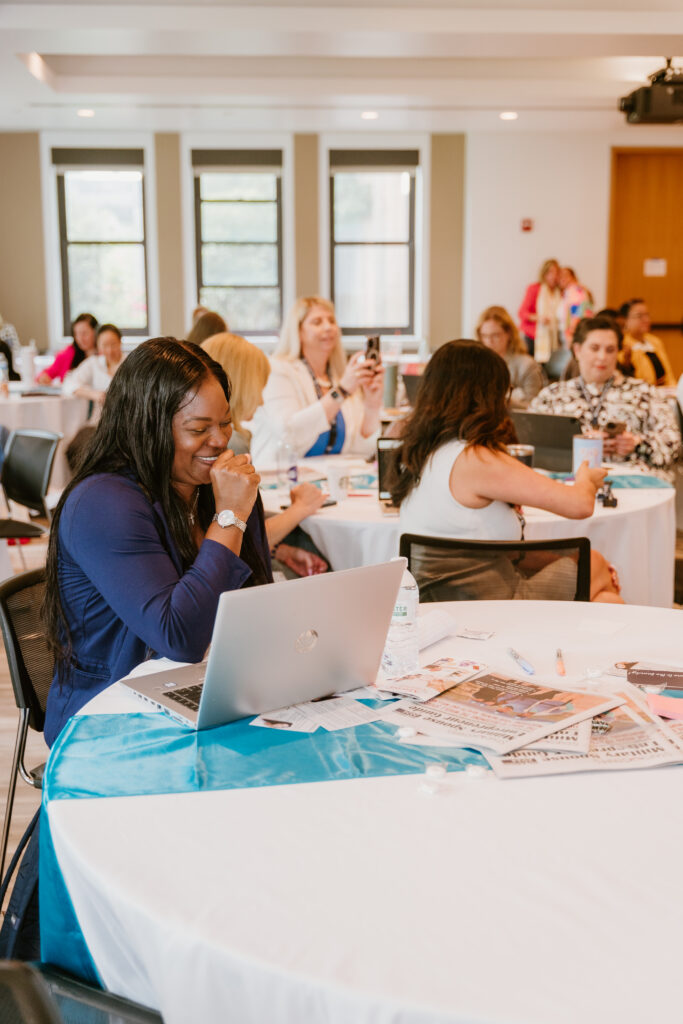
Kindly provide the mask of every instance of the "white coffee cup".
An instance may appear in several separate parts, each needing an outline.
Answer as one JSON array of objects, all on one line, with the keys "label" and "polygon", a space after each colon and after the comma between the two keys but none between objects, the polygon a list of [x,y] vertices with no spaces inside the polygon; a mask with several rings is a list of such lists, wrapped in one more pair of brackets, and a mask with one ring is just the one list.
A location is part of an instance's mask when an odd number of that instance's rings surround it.
[{"label": "white coffee cup", "polygon": [[348,466],[341,464],[331,463],[327,463],[325,468],[327,479],[328,489],[331,499],[339,502],[348,497],[350,482],[350,471]]}]

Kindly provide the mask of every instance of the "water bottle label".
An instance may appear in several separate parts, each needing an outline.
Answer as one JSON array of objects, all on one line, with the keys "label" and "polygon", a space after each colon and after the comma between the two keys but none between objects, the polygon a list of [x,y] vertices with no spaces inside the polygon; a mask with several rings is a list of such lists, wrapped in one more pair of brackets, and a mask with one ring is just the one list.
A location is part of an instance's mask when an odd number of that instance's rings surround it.
[{"label": "water bottle label", "polygon": [[394,608],[392,618],[395,620],[407,620],[409,617],[409,607],[407,603],[397,603]]}]

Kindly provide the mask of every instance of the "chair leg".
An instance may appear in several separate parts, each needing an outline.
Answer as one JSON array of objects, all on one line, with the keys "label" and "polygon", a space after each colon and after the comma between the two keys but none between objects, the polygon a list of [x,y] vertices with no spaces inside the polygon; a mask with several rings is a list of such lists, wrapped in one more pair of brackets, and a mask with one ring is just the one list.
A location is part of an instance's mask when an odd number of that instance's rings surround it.
[{"label": "chair leg", "polygon": [[21,563],[24,571],[27,571],[27,565],[20,538],[16,538],[16,547],[18,551]]},{"label": "chair leg", "polygon": [[29,711],[26,707],[20,710],[20,717],[17,730],[14,753],[8,790],[2,836],[0,843],[0,881],[3,879],[8,841],[19,766],[23,759],[29,723]]}]

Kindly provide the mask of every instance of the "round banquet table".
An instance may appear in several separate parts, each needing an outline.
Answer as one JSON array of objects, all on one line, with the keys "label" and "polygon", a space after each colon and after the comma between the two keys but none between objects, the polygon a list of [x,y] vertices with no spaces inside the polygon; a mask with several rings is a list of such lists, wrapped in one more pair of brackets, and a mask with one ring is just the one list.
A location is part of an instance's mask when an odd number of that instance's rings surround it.
[{"label": "round banquet table", "polygon": [[[676,534],[675,491],[673,487],[658,486],[652,488],[614,489],[618,504],[616,508],[605,508],[598,502],[590,519],[569,519],[534,508],[524,508],[526,521],[525,540],[545,540],[586,536],[594,547],[617,567],[622,585],[622,595],[627,603],[671,608],[673,602]],[[401,530],[398,515],[385,515],[377,498],[377,487],[352,490],[348,498],[307,518],[302,525],[334,569],[338,570],[386,561],[398,554]],[[285,491],[265,489],[262,494],[266,510],[277,511],[287,498]],[[350,470],[358,479],[375,473],[368,464],[348,459]],[[306,465],[324,476],[324,464],[333,460],[323,457],[306,460]],[[649,478],[644,474],[629,474],[642,483]]]},{"label": "round banquet table", "polygon": [[[58,742],[48,765],[44,812],[61,872],[90,954],[107,988],[159,1009],[167,1024],[224,1022],[288,1024],[326,1020],[335,1024],[513,1024],[677,1023],[681,1004],[676,987],[682,896],[676,867],[683,854],[683,820],[677,812],[683,768],[602,772],[500,781],[490,773],[450,772],[436,794],[427,792],[423,773],[388,776],[210,790],[201,739],[196,736],[196,776],[185,792],[94,798],[87,790],[89,767],[75,742]],[[569,686],[620,659],[680,662],[679,611],[547,602],[465,602],[443,606],[461,626],[495,631],[488,641],[448,639],[422,653],[425,661],[447,652],[515,674],[505,649],[512,644],[536,665],[536,680],[554,685],[555,648],[563,648]],[[136,745],[136,736],[120,714],[140,708],[118,683],[93,701],[77,724],[107,723],[121,751]],[[81,785],[69,798],[51,799],[53,780],[63,774],[71,753]],[[140,748],[136,781],[143,792],[151,761]],[[364,727],[355,731],[355,764],[362,764]],[[613,688],[619,682],[604,676],[591,684]],[[235,752],[229,738],[223,741],[226,754]],[[110,747],[111,774],[119,767]]]},{"label": "round banquet table", "polygon": [[21,392],[22,385],[12,386],[8,397],[0,397],[0,422],[10,430],[33,428],[62,434],[63,440],[59,443],[55,457],[50,483],[51,487],[61,489],[65,487],[71,477],[65,455],[66,447],[79,428],[85,424],[88,415],[89,403],[86,399],[70,396],[61,396],[58,392],[54,395],[22,397]]}]

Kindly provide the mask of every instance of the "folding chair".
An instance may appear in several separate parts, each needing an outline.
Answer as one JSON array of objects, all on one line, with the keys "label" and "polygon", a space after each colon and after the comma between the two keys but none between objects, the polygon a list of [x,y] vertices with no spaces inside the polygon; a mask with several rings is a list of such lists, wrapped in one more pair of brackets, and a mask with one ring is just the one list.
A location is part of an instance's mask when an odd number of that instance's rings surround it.
[{"label": "folding chair", "polygon": [[130,1001],[94,988],[48,966],[35,967],[22,962],[6,961],[0,963],[0,1020],[10,1024],[163,1024],[161,1016],[155,1012]]},{"label": "folding chair", "polygon": [[8,579],[0,584],[0,623],[16,704],[20,714],[8,790],[0,849],[0,880],[3,876],[17,778],[19,774],[31,786],[41,789],[44,764],[29,771],[24,762],[26,740],[29,726],[39,732],[43,731],[47,699],[53,673],[53,659],[47,645],[41,620],[41,608],[45,586],[45,569],[40,568]]}]

